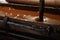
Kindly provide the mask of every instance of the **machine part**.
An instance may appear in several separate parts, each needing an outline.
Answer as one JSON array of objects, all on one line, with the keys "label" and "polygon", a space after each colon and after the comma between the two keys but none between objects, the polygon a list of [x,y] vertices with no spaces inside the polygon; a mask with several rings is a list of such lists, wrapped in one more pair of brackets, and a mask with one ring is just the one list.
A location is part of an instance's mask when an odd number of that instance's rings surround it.
[{"label": "machine part", "polygon": [[[40,5],[40,1],[39,3],[40,0],[6,0],[7,2],[12,3],[18,3],[22,4],[20,3],[25,4],[29,4],[36,5]],[[45,0],[45,6],[53,6],[58,7],[59,6],[60,8],[60,0]]]},{"label": "machine part", "polygon": [[45,3],[44,5],[44,0],[40,0],[40,5],[39,14],[39,18],[40,22],[43,22],[44,11]]},{"label": "machine part", "polygon": [[[22,32],[24,32],[23,34],[27,35],[27,34],[33,34],[33,35],[37,35],[37,37],[38,39],[41,38],[41,37],[38,36],[44,36],[42,38],[45,38],[46,37],[46,38],[53,38],[53,39],[56,38],[56,39],[59,38],[60,35],[59,35],[59,32],[60,30],[56,30],[59,29],[60,26],[58,25],[41,24],[41,23],[28,22],[29,21],[17,20],[17,19],[12,19],[10,18],[8,20],[7,24],[9,24],[10,29],[9,29],[7,35],[9,32],[16,33],[20,35]],[[0,20],[0,24],[3,23],[2,25],[4,24],[4,21],[3,20]],[[6,29],[6,27],[5,28],[4,27],[0,27],[0,28],[2,28],[2,29],[0,29],[0,30],[3,30]],[[15,30],[14,32],[13,30]],[[32,37],[32,35],[30,35]],[[34,38],[35,36],[33,36]],[[7,30],[5,31],[6,32]],[[19,32],[21,32],[19,33]],[[27,30],[28,30],[28,31]],[[28,35],[29,36],[29,35]]]}]

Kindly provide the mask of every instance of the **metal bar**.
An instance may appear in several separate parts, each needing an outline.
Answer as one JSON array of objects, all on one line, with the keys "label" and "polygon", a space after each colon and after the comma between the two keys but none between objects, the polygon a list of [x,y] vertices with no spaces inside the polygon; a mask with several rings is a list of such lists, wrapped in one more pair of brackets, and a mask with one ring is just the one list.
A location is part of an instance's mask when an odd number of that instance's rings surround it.
[{"label": "metal bar", "polygon": [[39,14],[39,18],[40,22],[43,22],[43,18],[44,12],[44,6],[45,8],[44,0],[40,0],[40,5]]},{"label": "metal bar", "polygon": [[[40,40],[38,39],[27,36],[21,35],[22,34],[17,34],[9,32],[8,31],[8,36],[9,35],[13,37],[19,38],[23,38],[27,40],[27,39],[30,40]],[[0,33],[2,33],[7,34],[5,31],[0,31]]]},{"label": "metal bar", "polygon": [[[7,0],[7,2],[12,3],[18,3],[22,4],[20,3],[27,4],[38,5],[40,5],[40,1],[39,3],[40,0]],[[60,0],[45,0],[44,3],[45,1],[45,6],[55,6],[55,7],[59,6],[60,8]]]},{"label": "metal bar", "polygon": [[[6,4],[6,3],[0,3],[0,6],[3,6],[3,7],[9,7],[20,10],[22,9],[22,10],[29,10],[29,11],[39,11],[40,6],[35,6],[36,5],[14,4],[14,3],[8,3]],[[56,8],[56,7],[49,7],[48,5],[47,7],[44,7],[45,11],[44,12],[47,12],[47,10],[48,10],[49,13],[49,10],[54,12],[54,10],[56,10],[57,9],[60,10],[60,8],[59,7]],[[46,10],[46,9],[48,9]]]}]

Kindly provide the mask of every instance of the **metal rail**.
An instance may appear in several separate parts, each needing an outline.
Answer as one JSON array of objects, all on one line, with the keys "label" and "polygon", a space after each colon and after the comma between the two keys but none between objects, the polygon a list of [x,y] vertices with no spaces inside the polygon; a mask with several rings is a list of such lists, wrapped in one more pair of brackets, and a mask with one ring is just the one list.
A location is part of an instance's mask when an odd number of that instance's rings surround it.
[{"label": "metal rail", "polygon": [[[50,38],[57,38],[55,39],[59,38],[59,34],[60,30],[58,30],[60,27],[59,25],[51,25],[45,24],[41,25],[41,23],[38,23],[38,25],[36,24],[35,26],[35,23],[31,22],[29,22],[21,20],[17,21],[19,20],[9,18],[7,22],[6,21],[7,25],[5,24],[4,20],[1,20],[5,17],[0,17],[0,26],[1,24],[0,28],[2,28],[0,30],[6,30],[5,32],[8,34],[10,29],[11,30],[10,33],[12,31],[14,32],[13,33],[16,33],[16,31],[19,35],[21,35],[17,32],[17,31],[21,32],[25,32],[20,30],[22,29],[21,28],[25,29],[32,30],[32,32],[35,32],[39,34],[37,34],[29,32],[26,33],[30,34],[28,33],[35,35],[37,35],[38,39],[41,37],[42,38],[46,38],[44,37],[48,38],[52,37]],[[14,31],[12,30],[15,30],[15,32]],[[6,18],[5,20],[7,20]],[[13,22],[13,20],[14,20],[14,21]],[[10,26],[7,26],[8,25]],[[44,25],[44,26],[43,27],[43,25]],[[37,27],[38,27],[38,28],[37,29]],[[7,30],[8,29],[8,32]],[[18,29],[19,29],[19,30],[18,31]],[[17,34],[14,34],[15,35]],[[32,36],[31,35],[31,37],[32,37]],[[39,38],[39,36],[40,36],[40,37]]]}]

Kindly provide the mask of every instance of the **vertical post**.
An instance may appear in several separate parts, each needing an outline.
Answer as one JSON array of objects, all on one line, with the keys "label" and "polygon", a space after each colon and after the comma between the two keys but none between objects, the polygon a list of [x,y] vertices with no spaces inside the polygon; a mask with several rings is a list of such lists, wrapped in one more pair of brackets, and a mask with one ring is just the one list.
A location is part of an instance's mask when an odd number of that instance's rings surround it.
[{"label": "vertical post", "polygon": [[44,13],[45,1],[44,0],[40,0],[40,4],[39,13],[39,18],[40,22],[43,22],[43,17]]},{"label": "vertical post", "polygon": [[10,27],[9,26],[7,23],[8,21],[8,17],[6,15],[3,20],[4,22],[4,27],[6,27],[6,33],[8,33]]}]

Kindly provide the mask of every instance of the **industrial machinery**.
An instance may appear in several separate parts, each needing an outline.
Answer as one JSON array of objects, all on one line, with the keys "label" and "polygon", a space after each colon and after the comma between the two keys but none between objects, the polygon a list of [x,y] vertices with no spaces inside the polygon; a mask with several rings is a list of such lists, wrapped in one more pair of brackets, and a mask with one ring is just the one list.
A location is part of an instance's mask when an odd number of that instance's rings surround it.
[{"label": "industrial machinery", "polygon": [[46,0],[5,0],[9,3],[0,3],[0,40],[60,40],[60,2],[59,4],[60,0],[48,0],[50,1]]}]

